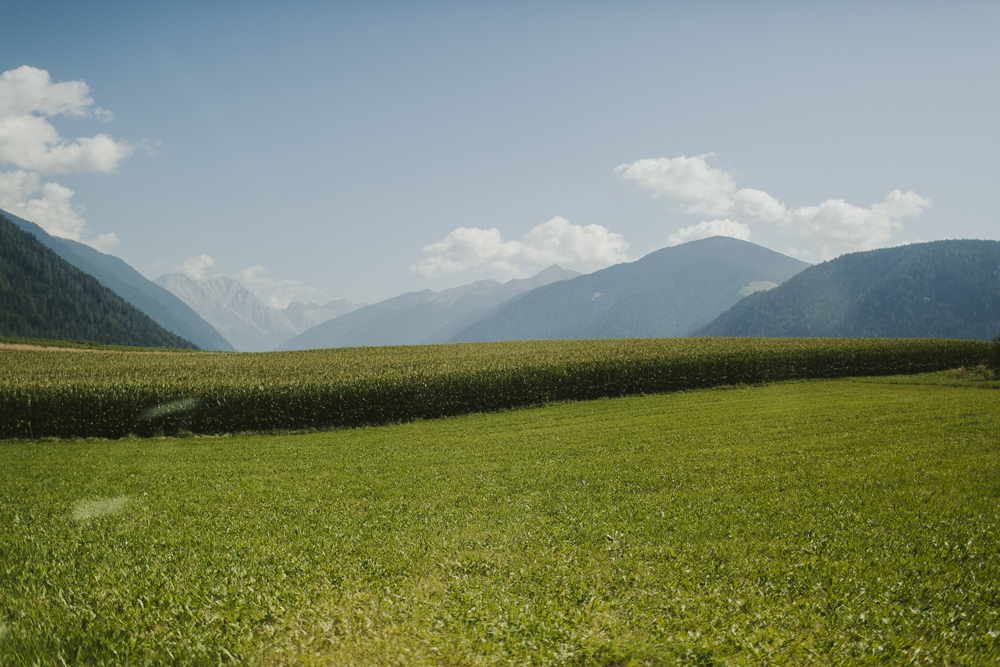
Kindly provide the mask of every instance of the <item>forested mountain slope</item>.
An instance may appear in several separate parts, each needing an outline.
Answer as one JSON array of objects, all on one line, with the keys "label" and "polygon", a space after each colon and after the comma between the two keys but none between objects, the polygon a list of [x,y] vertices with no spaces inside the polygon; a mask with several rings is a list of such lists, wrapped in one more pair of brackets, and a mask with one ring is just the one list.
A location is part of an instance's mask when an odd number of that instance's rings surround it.
[{"label": "forested mountain slope", "polygon": [[233,347],[209,324],[177,297],[144,277],[120,258],[102,253],[82,243],[50,235],[36,224],[0,210],[0,213],[69,263],[95,278],[126,301],[146,314],[162,327],[182,338],[192,342],[203,350],[235,351]]},{"label": "forested mountain slope", "polygon": [[0,336],[66,340],[86,340],[107,344],[150,347],[195,348],[193,344],[164,329],[91,276],[68,263],[30,234],[0,214]]},{"label": "forested mountain slope", "polygon": [[803,337],[927,337],[989,340],[1000,333],[1000,241],[966,240],[947,240],[848,254],[809,268],[769,292],[751,295],[693,334],[702,336]]}]

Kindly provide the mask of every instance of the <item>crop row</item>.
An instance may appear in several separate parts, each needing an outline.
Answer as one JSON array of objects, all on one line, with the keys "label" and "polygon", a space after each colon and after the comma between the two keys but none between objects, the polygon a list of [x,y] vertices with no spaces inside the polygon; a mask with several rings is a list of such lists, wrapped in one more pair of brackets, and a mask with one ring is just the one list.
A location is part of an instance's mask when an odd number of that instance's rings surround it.
[{"label": "crop row", "polygon": [[549,341],[327,350],[263,354],[34,351],[1,351],[0,361],[0,437],[116,437],[188,430],[198,433],[215,433],[371,425],[574,400],[797,379],[916,373],[986,363],[992,351],[986,342],[918,339],[645,339],[641,340]]}]

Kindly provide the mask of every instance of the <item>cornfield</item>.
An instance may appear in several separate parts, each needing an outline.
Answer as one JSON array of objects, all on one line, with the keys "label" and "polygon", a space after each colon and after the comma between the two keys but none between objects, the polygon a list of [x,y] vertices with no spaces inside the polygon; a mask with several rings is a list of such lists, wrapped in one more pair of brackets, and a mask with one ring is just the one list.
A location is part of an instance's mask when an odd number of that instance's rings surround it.
[{"label": "cornfield", "polygon": [[575,341],[537,341],[426,346],[352,348],[280,353],[163,353],[143,351],[1,351],[0,360],[0,438],[81,437],[115,438],[186,430],[204,434],[374,425],[574,400],[674,391],[730,384],[754,384],[795,379],[920,373],[986,363],[991,355],[991,344],[975,341],[905,339],[716,339],[642,339]]}]

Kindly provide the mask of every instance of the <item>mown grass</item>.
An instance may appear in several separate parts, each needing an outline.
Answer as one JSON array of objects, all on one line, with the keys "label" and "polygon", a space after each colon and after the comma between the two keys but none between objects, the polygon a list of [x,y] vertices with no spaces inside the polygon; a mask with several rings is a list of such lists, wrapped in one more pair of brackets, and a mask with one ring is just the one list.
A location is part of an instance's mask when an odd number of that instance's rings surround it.
[{"label": "mown grass", "polygon": [[995,664],[1000,656],[1000,474],[1000,391],[917,383],[815,381],[607,400],[308,435],[102,441],[0,441],[0,655],[2,664],[407,664],[754,665]]}]

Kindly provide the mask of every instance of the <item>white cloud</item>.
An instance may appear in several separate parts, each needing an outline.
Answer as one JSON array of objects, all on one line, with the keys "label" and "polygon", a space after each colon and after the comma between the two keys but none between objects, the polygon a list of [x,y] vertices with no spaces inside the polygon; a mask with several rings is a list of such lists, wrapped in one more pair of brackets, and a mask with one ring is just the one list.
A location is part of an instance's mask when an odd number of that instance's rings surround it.
[{"label": "white cloud", "polygon": [[754,221],[778,222],[786,216],[788,210],[782,203],[767,193],[759,190],[746,188],[739,190],[733,194],[729,207],[729,211],[734,217]]},{"label": "white cloud", "polygon": [[[134,148],[103,133],[66,142],[46,118],[61,115],[81,117],[90,116],[106,122],[113,117],[110,112],[95,106],[84,81],[52,82],[48,71],[26,66],[0,73],[0,163],[16,167],[14,171],[0,172],[0,208],[36,223],[52,235],[86,243],[105,253],[119,243],[116,234],[102,234],[95,239],[86,239],[83,207],[70,203],[75,191],[55,183],[42,183],[40,173],[114,172],[121,160],[132,154]],[[147,150],[156,146],[148,143]]]},{"label": "white cloud", "polygon": [[205,280],[222,275],[211,269],[215,264],[214,258],[206,254],[202,254],[201,256],[189,258],[181,264],[181,271],[193,280]]},{"label": "white cloud", "polygon": [[749,240],[751,232],[750,227],[746,224],[726,219],[718,219],[710,221],[702,221],[696,225],[683,228],[668,237],[666,246],[674,246],[691,241],[716,236],[724,236],[736,238],[745,241]]},{"label": "white cloud", "polygon": [[83,217],[83,207],[70,203],[75,191],[55,183],[42,183],[39,174],[19,170],[7,172],[0,172],[0,208],[17,216],[36,223],[51,235],[85,243],[104,253],[120,243],[114,233],[100,235],[97,239],[87,239],[84,235],[86,223]]},{"label": "white cloud", "polygon": [[424,247],[423,252],[429,256],[411,266],[411,271],[426,277],[433,277],[448,273],[459,273],[473,269],[480,270],[506,278],[528,276],[552,264],[570,265],[577,264],[593,269],[600,268],[628,260],[626,251],[629,246],[622,236],[599,225],[575,226],[564,218],[558,216],[529,230],[521,241],[504,241],[497,228],[484,229],[460,227],[451,232],[442,240]]},{"label": "white cloud", "polygon": [[820,257],[827,258],[851,251],[868,250],[889,245],[892,233],[903,230],[902,218],[916,215],[933,205],[931,200],[920,196],[912,191],[906,193],[896,190],[887,196],[884,202],[876,204],[869,208],[861,208],[838,199],[827,200],[819,205],[790,210],[785,217],[778,221],[778,225],[785,233],[810,241],[818,247]]},{"label": "white cloud", "polygon": [[654,198],[665,194],[682,205],[684,213],[714,216],[718,219],[683,228],[668,237],[668,246],[713,235],[725,235],[748,240],[751,233],[750,223],[774,223],[784,233],[812,244],[814,248],[797,248],[789,252],[803,258],[829,258],[843,253],[880,247],[890,243],[892,234],[903,229],[902,220],[932,206],[932,201],[913,192],[892,191],[882,202],[865,209],[840,200],[828,200],[818,205],[790,209],[769,193],[749,188],[737,190],[735,180],[725,171],[710,166],[705,159],[708,155],[690,157],[645,159],[618,166],[614,171],[626,185],[652,190]]},{"label": "white cloud", "polygon": [[266,275],[266,269],[261,265],[255,265],[245,269],[237,275],[237,279],[273,308],[278,309],[284,309],[299,297],[317,292],[316,288],[305,285],[298,281],[290,279],[274,279]]},{"label": "white cloud", "polygon": [[51,174],[85,172],[89,171],[107,173],[115,171],[120,161],[132,154],[133,148],[129,143],[117,141],[103,133],[69,142],[62,138],[46,117],[57,115],[82,116],[94,116],[102,120],[110,120],[111,114],[99,108],[91,108],[94,100],[89,97],[89,87],[82,81],[53,83],[48,71],[26,66],[0,73],[0,162],[22,169]]},{"label": "white cloud", "polygon": [[705,160],[710,154],[690,157],[642,159],[632,163],[619,165],[614,171],[626,185],[653,190],[655,198],[666,195],[684,205],[687,213],[712,216],[726,215],[728,211],[729,196],[735,189],[735,183],[731,175],[721,169],[710,167]]},{"label": "white cloud", "polygon": [[84,242],[99,251],[105,253],[109,252],[113,247],[118,246],[120,242],[115,233],[100,234],[96,239],[92,239]]},{"label": "white cloud", "polygon": [[0,207],[8,212],[36,223],[52,235],[75,240],[79,240],[86,222],[82,217],[82,207],[70,204],[74,191],[54,183],[42,184],[39,174],[19,170],[8,172],[0,172]]},{"label": "white cloud", "polygon": [[73,81],[53,83],[47,71],[28,66],[23,66],[0,74],[0,116],[29,114],[36,111],[48,115],[62,114],[76,116],[94,115],[104,120],[110,120],[112,114],[99,108],[91,108],[94,101],[89,96],[89,88],[84,81]]}]

